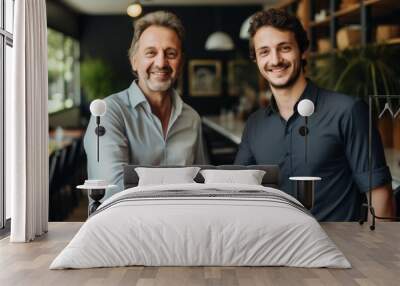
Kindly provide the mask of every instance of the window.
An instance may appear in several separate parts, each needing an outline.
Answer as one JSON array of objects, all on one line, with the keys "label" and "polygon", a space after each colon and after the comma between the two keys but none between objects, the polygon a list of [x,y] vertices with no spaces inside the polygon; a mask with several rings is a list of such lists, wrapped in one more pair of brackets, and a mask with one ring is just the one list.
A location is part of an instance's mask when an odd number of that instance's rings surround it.
[{"label": "window", "polygon": [[49,114],[63,109],[80,105],[79,56],[79,43],[74,39],[54,30],[48,28],[48,82],[49,86],[48,90],[49,94],[49,100],[48,104]]},{"label": "window", "polygon": [[13,32],[13,23],[14,17],[13,19],[14,11],[14,0],[5,0],[5,24],[4,26],[6,31],[12,34]]},{"label": "window", "polygon": [[13,63],[12,61],[13,33],[14,9],[14,0],[0,0],[0,228],[4,228],[6,220],[10,218],[11,214],[10,207],[10,194],[6,192],[5,187],[5,130],[5,102],[10,95],[11,91],[11,71]]}]

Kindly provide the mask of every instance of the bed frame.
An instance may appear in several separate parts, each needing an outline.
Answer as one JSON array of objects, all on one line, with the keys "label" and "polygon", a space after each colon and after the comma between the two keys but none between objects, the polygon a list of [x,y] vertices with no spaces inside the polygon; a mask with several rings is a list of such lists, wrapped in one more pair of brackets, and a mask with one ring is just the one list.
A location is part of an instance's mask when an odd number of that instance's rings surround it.
[{"label": "bed frame", "polygon": [[[207,169],[235,170],[246,170],[250,169],[261,170],[267,171],[263,178],[262,183],[263,186],[278,188],[279,184],[279,167],[276,165],[252,165],[248,166],[232,165],[223,165],[219,166],[207,165],[194,165],[192,166],[200,167],[202,170]],[[129,165],[125,165],[124,168],[124,189],[135,187],[138,185],[139,177],[135,170],[136,167],[142,167],[155,168],[155,167],[159,168],[159,166],[149,166]],[[198,183],[204,183],[204,179],[200,173],[193,179]],[[187,167],[189,166],[161,166],[164,168],[168,168]]]}]

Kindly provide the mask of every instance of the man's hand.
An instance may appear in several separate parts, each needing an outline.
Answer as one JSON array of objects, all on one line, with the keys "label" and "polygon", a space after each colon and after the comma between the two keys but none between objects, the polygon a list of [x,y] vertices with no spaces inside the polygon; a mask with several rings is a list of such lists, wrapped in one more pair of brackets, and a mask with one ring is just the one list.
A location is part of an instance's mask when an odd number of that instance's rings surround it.
[{"label": "man's hand", "polygon": [[[371,194],[372,196],[372,206],[374,207],[375,211],[375,215],[379,217],[394,217],[396,213],[396,208],[392,189],[390,185],[387,185],[373,189]],[[369,198],[368,194],[367,197]]]}]

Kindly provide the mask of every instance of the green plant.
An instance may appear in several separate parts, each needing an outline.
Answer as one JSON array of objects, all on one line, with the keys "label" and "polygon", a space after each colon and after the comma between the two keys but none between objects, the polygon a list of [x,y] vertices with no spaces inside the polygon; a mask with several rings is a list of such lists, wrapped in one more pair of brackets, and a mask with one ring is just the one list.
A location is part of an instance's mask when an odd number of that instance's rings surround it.
[{"label": "green plant", "polygon": [[320,86],[340,92],[352,95],[366,98],[369,94],[378,94],[382,95],[399,94],[400,90],[399,71],[400,73],[399,47],[384,45],[369,45],[359,49],[353,49],[342,51],[314,61],[311,68],[310,73],[311,78]]},{"label": "green plant", "polygon": [[81,64],[81,84],[88,102],[98,98],[103,98],[109,95],[113,92],[113,73],[110,67],[101,59],[87,58]]}]

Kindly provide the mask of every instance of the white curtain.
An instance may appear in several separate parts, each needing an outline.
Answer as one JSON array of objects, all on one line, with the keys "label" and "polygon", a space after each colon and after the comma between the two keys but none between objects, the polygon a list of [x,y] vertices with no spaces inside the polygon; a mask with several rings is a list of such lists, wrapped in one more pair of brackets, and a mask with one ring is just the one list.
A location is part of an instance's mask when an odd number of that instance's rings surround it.
[{"label": "white curtain", "polygon": [[6,165],[8,170],[6,174],[6,187],[11,188],[11,233],[10,242],[28,242],[43,234],[48,228],[48,118],[47,105],[48,95],[47,64],[47,28],[45,0],[16,0],[15,4],[14,41],[13,54],[14,52],[13,92],[12,96],[6,99]]}]

